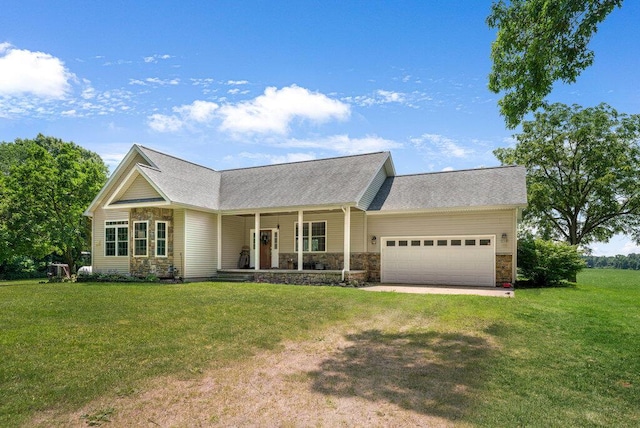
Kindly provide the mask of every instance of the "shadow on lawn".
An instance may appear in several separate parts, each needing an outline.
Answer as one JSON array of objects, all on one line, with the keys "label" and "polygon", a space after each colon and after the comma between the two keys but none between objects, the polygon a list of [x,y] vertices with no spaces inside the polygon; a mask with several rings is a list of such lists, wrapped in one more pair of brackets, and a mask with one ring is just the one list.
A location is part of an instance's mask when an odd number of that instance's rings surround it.
[{"label": "shadow on lawn", "polygon": [[482,384],[495,351],[485,339],[468,335],[431,332],[409,333],[386,333],[376,330],[370,330],[345,337],[352,343],[321,364],[321,370],[309,373],[314,380],[312,388],[320,393],[341,397],[358,397],[377,402],[391,402],[403,408],[424,414],[455,420],[463,418]]}]

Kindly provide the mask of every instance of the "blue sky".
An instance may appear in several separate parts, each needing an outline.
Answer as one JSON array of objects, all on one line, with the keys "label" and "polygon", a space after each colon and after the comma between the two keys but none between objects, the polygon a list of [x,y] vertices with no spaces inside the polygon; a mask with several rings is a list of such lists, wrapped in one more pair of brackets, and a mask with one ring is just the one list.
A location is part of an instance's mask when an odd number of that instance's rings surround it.
[{"label": "blue sky", "polygon": [[[513,131],[506,129],[496,104],[498,97],[487,89],[490,47],[495,35],[485,24],[491,1],[222,1],[90,2],[6,1],[0,11],[0,142],[33,137],[39,133],[72,141],[96,152],[113,168],[135,142],[217,169],[224,169],[384,150],[391,150],[397,171],[402,174],[499,165],[491,151],[513,144]],[[556,85],[549,100],[585,106],[606,102],[623,113],[640,113],[640,2],[629,0],[602,25],[591,44],[596,54],[595,64],[581,75],[575,85]],[[640,252],[627,238],[618,236],[609,244],[593,245],[596,254]]]}]

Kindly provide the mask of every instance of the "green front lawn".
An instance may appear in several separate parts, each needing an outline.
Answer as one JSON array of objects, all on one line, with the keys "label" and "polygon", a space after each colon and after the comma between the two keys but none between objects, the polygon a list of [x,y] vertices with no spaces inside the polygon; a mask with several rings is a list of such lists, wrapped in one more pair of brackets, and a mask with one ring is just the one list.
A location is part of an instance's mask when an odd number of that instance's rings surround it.
[{"label": "green front lawn", "polygon": [[[405,357],[429,350],[433,365],[412,368],[412,378],[390,377],[389,390],[404,390],[405,396],[380,397],[397,400],[404,406],[467,424],[485,426],[636,426],[640,424],[640,333],[640,271],[588,270],[580,274],[577,288],[516,290],[516,299],[364,292],[360,290],[325,287],[303,287],[262,284],[219,284],[207,283],[175,285],[38,284],[33,282],[0,283],[0,426],[19,426],[40,410],[71,411],[100,396],[126,394],[139,388],[145,380],[162,375],[197,376],[205,369],[249,357],[258,350],[275,348],[284,340],[304,340],[327,328],[392,312],[393,326],[363,332],[360,343],[374,351],[384,345]],[[417,404],[423,396],[434,397],[428,404]],[[375,359],[394,359],[389,354],[378,354]],[[328,389],[325,394],[346,394]],[[352,370],[348,365],[333,369]]]}]

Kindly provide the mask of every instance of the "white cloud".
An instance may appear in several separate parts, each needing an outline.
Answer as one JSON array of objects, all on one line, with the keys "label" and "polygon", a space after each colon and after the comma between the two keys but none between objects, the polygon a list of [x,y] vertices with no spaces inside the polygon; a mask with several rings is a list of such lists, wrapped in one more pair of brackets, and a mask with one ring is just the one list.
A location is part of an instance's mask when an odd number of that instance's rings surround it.
[{"label": "white cloud", "polygon": [[605,243],[600,242],[590,245],[593,254],[597,256],[614,256],[619,254],[622,255],[628,255],[632,253],[640,254],[640,246],[638,245],[627,235],[617,234],[609,242]]},{"label": "white cloud", "polygon": [[219,108],[218,104],[212,102],[197,100],[189,105],[183,105],[179,107],[174,107],[173,111],[181,115],[182,119],[188,121],[192,121],[200,123],[207,123],[214,119],[214,113]]},{"label": "white cloud", "polygon": [[75,79],[74,75],[66,68],[61,60],[47,53],[18,49],[7,43],[0,43],[0,91],[0,96],[17,96],[29,94],[48,99],[63,99],[71,87],[69,81]]},{"label": "white cloud", "polygon": [[180,84],[180,78],[168,79],[162,79],[155,77],[151,77],[143,80],[135,79],[129,79],[129,85],[152,86],[165,86],[170,85],[174,86]]},{"label": "white cloud", "polygon": [[350,114],[350,107],[342,102],[329,98],[325,95],[293,85],[279,90],[274,87],[268,87],[263,94],[250,101],[222,106],[219,111],[223,119],[221,126],[222,130],[241,133],[268,133],[287,134],[292,121],[296,119],[304,119],[319,123],[325,122],[331,119],[345,120]]},{"label": "white cloud", "polygon": [[473,150],[463,147],[450,138],[436,134],[424,134],[417,138],[411,139],[412,144],[421,151],[425,152],[430,156],[465,158],[474,153]]},{"label": "white cloud", "polygon": [[[371,95],[351,96],[343,98],[343,101],[351,103],[363,107],[367,107],[392,103],[405,104],[403,105],[413,106],[412,102],[409,100],[409,96],[405,93],[378,89],[375,93]],[[418,93],[410,94],[410,98],[417,98]]]},{"label": "white cloud", "polygon": [[105,163],[109,167],[109,171],[113,172],[121,162],[124,158],[128,152],[124,152],[122,153],[100,153],[100,156]]},{"label": "white cloud", "polygon": [[246,80],[229,80],[225,83],[228,85],[247,85],[249,82]]},{"label": "white cloud", "polygon": [[385,151],[397,148],[401,148],[402,144],[391,140],[387,140],[376,136],[367,136],[363,138],[351,138],[347,135],[336,135],[314,140],[305,140],[291,139],[283,143],[275,144],[279,147],[300,148],[311,148],[329,150],[348,155],[381,151]]},{"label": "white cloud", "polygon": [[[254,164],[267,164],[265,163],[276,164],[298,162],[312,160],[316,159],[316,155],[313,153],[289,153],[282,155],[277,155],[261,153],[241,152],[238,156],[245,159],[249,159],[259,161]],[[232,160],[228,156],[225,160]]]},{"label": "white cloud", "polygon": [[154,131],[161,132],[174,132],[179,130],[184,126],[184,121],[179,118],[175,116],[171,116],[159,114],[154,114],[149,117],[149,125]]},{"label": "white cloud", "polygon": [[172,58],[172,56],[167,54],[160,55],[158,54],[154,54],[154,55],[146,57],[143,58],[144,62],[147,63],[157,63],[159,59],[164,60],[166,60]]},{"label": "white cloud", "polygon": [[405,94],[399,92],[395,92],[383,90],[378,90],[377,93],[381,98],[382,103],[390,103],[395,102],[400,103],[404,103],[406,99]]},{"label": "white cloud", "polygon": [[154,114],[148,117],[149,121],[149,125],[154,131],[161,132],[175,132],[185,127],[196,123],[201,124],[206,124],[212,121],[215,117],[215,112],[220,107],[216,103],[200,100],[195,100],[192,104],[179,106],[173,108],[174,115],[170,115]]}]

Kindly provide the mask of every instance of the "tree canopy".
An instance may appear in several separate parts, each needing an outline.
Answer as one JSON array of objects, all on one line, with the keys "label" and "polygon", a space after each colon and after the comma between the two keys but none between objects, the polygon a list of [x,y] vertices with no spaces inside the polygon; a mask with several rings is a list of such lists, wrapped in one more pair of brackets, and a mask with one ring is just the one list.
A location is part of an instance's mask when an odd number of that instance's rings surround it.
[{"label": "tree canopy", "polygon": [[83,216],[83,212],[107,180],[107,167],[98,155],[75,144],[39,134],[35,139],[18,139],[11,143],[0,143],[0,255],[3,260],[12,255],[27,256],[34,259],[40,259],[52,253],[60,255],[72,266],[82,250],[89,248],[90,238],[89,220]]},{"label": "tree canopy", "polygon": [[503,0],[499,0],[493,3],[487,22],[489,26],[498,30],[492,46],[491,56],[493,64],[489,79],[489,89],[496,93],[504,92],[503,98],[498,102],[502,114],[509,128],[514,128],[521,122],[525,114],[544,106],[546,96],[551,92],[553,83],[558,80],[568,83],[573,83],[583,70],[593,63],[594,53],[587,47],[598,26],[616,6],[621,7],[623,0],[513,0],[508,3]]},{"label": "tree canopy", "polygon": [[517,143],[515,147],[498,149],[493,152],[502,164],[520,164],[527,168],[528,207],[525,211],[525,219],[545,238],[560,239],[574,245],[583,245],[600,241],[607,242],[615,233],[627,233],[640,243],[640,115],[622,115],[606,104],[590,108],[553,104],[535,114],[535,120],[523,122],[523,132],[516,135]]}]

